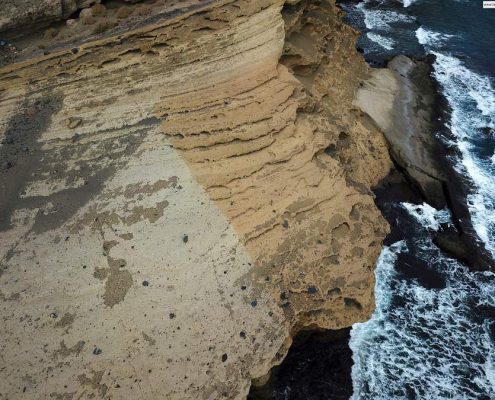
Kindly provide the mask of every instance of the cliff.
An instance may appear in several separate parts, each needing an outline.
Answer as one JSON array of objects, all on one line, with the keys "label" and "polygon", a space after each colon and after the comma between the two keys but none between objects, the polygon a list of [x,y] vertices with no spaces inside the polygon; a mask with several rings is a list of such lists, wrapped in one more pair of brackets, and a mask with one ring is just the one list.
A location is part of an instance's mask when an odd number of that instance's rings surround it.
[{"label": "cliff", "polygon": [[84,9],[70,22],[20,36],[9,24],[11,43],[3,47],[0,75],[0,187],[0,316],[0,392],[8,398],[98,398],[243,399],[252,381],[263,377],[284,358],[294,334],[305,328],[339,329],[368,318],[373,309],[373,269],[388,227],[374,204],[371,190],[392,168],[384,138],[373,122],[352,104],[357,89],[370,73],[355,49],[356,32],[342,23],[342,13],[332,1],[221,0],[176,2],[165,1]]}]

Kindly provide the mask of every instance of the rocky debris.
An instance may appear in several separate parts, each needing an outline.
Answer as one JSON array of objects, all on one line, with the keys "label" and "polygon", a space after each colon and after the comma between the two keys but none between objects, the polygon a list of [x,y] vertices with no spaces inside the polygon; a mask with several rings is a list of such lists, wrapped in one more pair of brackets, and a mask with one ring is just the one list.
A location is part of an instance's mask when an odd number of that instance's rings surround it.
[{"label": "rocky debris", "polygon": [[68,128],[73,129],[77,127],[81,124],[82,120],[80,118],[76,118],[72,117],[71,119],[70,117],[67,123]]},{"label": "rocky debris", "polygon": [[100,0],[46,0],[41,2],[30,0],[3,0],[2,4],[2,8],[0,12],[0,32],[16,29],[21,29],[25,30],[30,29],[35,25],[41,25],[65,19],[78,10],[87,8],[95,4],[100,3]]},{"label": "rocky debris", "polygon": [[[0,174],[8,193],[1,193],[0,239],[1,285],[21,295],[15,305],[1,306],[0,347],[10,370],[1,372],[0,391],[19,398],[24,372],[40,383],[32,387],[32,398],[47,398],[64,384],[74,396],[201,398],[245,399],[253,378],[261,382],[273,366],[283,361],[295,333],[309,326],[337,330],[368,318],[374,307],[373,268],[388,228],[374,203],[371,189],[392,167],[383,135],[352,103],[359,82],[368,77],[369,69],[355,50],[356,32],[342,23],[342,13],[332,1],[216,0],[155,7],[149,15],[138,15],[135,9],[120,31],[106,31],[104,37],[92,34],[102,14],[87,15],[95,23],[78,27],[88,35],[50,38],[57,43],[43,54],[32,50],[47,40],[32,37],[17,62],[0,68],[0,135],[14,141],[6,150],[16,165]],[[78,313],[69,331],[36,319],[48,309]],[[143,326],[155,342],[152,351],[143,351]],[[104,349],[96,358],[86,341]],[[64,368],[52,374],[63,357]],[[107,5],[104,17],[114,14]],[[143,289],[143,279],[154,284]],[[30,152],[17,151],[26,144]]]}]

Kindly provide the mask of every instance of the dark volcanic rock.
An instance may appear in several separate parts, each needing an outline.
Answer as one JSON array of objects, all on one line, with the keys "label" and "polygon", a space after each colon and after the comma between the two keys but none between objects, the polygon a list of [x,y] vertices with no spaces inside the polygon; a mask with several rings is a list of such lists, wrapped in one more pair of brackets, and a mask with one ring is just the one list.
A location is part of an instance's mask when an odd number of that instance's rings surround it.
[{"label": "dark volcanic rock", "polygon": [[253,386],[247,399],[251,400],[348,400],[352,393],[351,371],[352,367],[352,353],[348,345],[350,328],[338,331],[303,331],[294,338],[294,342],[282,364],[272,370],[271,378],[267,384],[258,388]]}]

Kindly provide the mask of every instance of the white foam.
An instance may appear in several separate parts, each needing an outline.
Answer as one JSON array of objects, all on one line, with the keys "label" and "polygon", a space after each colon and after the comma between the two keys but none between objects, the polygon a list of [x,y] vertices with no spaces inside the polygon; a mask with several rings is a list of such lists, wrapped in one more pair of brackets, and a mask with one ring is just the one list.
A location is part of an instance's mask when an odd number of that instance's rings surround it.
[{"label": "white foam", "polygon": [[[460,60],[452,56],[443,54],[433,51],[436,57],[435,68],[437,80],[441,83],[445,90],[446,96],[451,103],[453,107],[460,107],[460,112],[464,110],[464,106],[467,101],[474,100],[476,106],[483,116],[489,117],[488,119],[474,118],[474,122],[478,125],[483,121],[483,126],[493,126],[493,120],[495,117],[495,93],[489,78],[478,74],[465,67]],[[459,115],[459,123],[468,122]],[[472,119],[476,116],[468,115],[467,118]]]},{"label": "white foam", "polygon": [[416,30],[415,34],[417,39],[420,44],[424,45],[427,50],[434,46],[443,45],[445,41],[453,37],[453,35],[444,34],[432,31],[424,28],[425,27],[421,27]]},{"label": "white foam", "polygon": [[413,216],[421,225],[427,229],[431,230],[436,231],[440,228],[441,224],[447,223],[451,223],[451,217],[450,213],[448,209],[438,210],[426,203],[418,205],[410,203],[404,202],[400,205],[407,210],[409,214]]},{"label": "white foam", "polygon": [[392,39],[372,32],[368,32],[366,35],[370,40],[376,43],[380,46],[387,50],[393,50],[393,49],[395,45],[395,41]]},{"label": "white foam", "polygon": [[406,279],[396,271],[394,265],[400,253],[410,252],[404,240],[384,248],[377,263],[375,292],[376,300],[376,309],[370,321],[353,325],[351,333],[350,346],[353,352],[352,376],[354,389],[352,400],[406,400],[412,398],[419,400],[438,400],[442,399],[477,400],[484,398],[495,398],[495,387],[493,383],[494,350],[487,326],[475,322],[476,313],[472,307],[477,304],[495,305],[495,276],[490,273],[471,274],[461,265],[442,255],[429,239],[414,239],[415,256],[447,280],[443,288],[425,288],[413,279]]},{"label": "white foam", "polygon": [[405,8],[406,6],[406,8],[410,6],[417,1],[415,0],[403,0],[403,4]]},{"label": "white foam", "polygon": [[474,229],[495,258],[495,166],[490,159],[482,159],[476,154],[473,144],[479,134],[479,129],[486,127],[493,128],[495,120],[495,92],[489,78],[478,74],[468,69],[461,61],[454,57],[433,51],[436,57],[434,66],[435,72],[435,77],[442,87],[443,92],[452,108],[450,130],[457,139],[457,144],[462,156],[458,170],[468,176],[474,184],[474,192],[467,197]]},{"label": "white foam", "polygon": [[366,3],[361,3],[358,7],[364,14],[364,20],[366,28],[370,30],[391,31],[391,24],[402,22],[411,22],[415,21],[415,18],[404,14],[391,11],[371,9],[365,8]]}]

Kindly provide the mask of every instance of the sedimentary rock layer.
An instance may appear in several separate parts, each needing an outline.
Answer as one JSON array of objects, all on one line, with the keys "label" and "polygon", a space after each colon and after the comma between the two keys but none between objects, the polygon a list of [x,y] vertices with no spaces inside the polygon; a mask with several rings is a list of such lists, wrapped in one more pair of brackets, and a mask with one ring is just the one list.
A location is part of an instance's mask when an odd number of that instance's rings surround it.
[{"label": "sedimentary rock layer", "polygon": [[[341,13],[331,1],[307,1],[284,5],[282,1],[222,0],[168,14],[162,8],[154,14],[168,16],[153,19],[117,34],[108,33],[56,47],[42,55],[26,47],[13,63],[0,68],[1,204],[0,229],[0,350],[0,392],[7,398],[205,398],[245,398],[252,379],[261,377],[283,359],[293,334],[304,327],[339,329],[368,318],[373,308],[373,269],[387,226],[374,204],[370,188],[386,175],[391,166],[384,139],[368,118],[352,106],[355,91],[369,71],[354,49],[356,33],[341,22]],[[31,48],[42,42],[47,37],[31,37]]]}]

